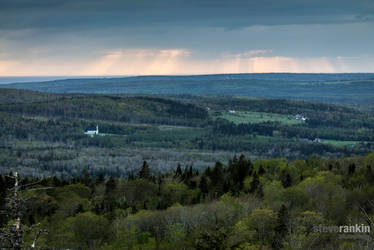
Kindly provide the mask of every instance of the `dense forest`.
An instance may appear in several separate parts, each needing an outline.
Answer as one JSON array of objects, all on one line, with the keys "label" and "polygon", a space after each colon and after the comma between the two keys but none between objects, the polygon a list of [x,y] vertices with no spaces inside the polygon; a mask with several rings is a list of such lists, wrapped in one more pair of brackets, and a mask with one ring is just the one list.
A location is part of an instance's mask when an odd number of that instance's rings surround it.
[{"label": "dense forest", "polygon": [[[374,153],[362,157],[337,158],[321,158],[313,156],[306,160],[288,161],[284,158],[262,159],[252,161],[243,155],[235,156],[226,163],[216,162],[214,166],[199,171],[190,166],[176,166],[175,170],[167,173],[153,172],[153,167],[144,161],[137,174],[130,174],[125,178],[114,178],[101,173],[93,176],[86,172],[81,177],[69,180],[62,180],[56,177],[48,177],[40,179],[25,177],[20,180],[21,195],[25,202],[21,220],[21,227],[34,229],[23,234],[24,246],[32,245],[36,231],[43,229],[36,244],[39,248],[56,249],[219,249],[372,249],[373,233],[336,233],[317,229],[332,226],[352,225],[373,226],[374,204]],[[14,185],[14,179],[11,173],[0,176],[0,204],[6,210],[7,196],[12,195],[9,191]],[[0,218],[3,229],[12,226],[12,222],[3,214]]]},{"label": "dense forest", "polygon": [[[372,233],[338,233],[330,228],[373,226],[374,210],[374,153],[374,116],[371,111],[345,106],[293,100],[238,97],[227,95],[212,96],[180,95],[138,95],[58,94],[9,89],[0,89],[0,203],[1,247],[5,248],[12,244],[9,239],[14,236],[26,249],[33,244],[43,249],[372,249]],[[100,128],[98,134],[88,135],[83,133],[96,127]],[[20,183],[14,176],[15,172],[21,176]]]},{"label": "dense forest", "polygon": [[[236,153],[244,153],[253,159],[261,157],[284,157],[290,160],[299,159],[307,159],[314,154],[325,157],[365,155],[374,150],[374,118],[373,113],[343,106],[279,99],[263,99],[226,96],[206,96],[176,95],[166,96],[142,95],[100,95],[43,93],[23,90],[0,89],[0,161],[2,174],[17,169],[20,173],[34,176],[55,175],[61,178],[74,178],[86,171],[93,175],[103,171],[108,175],[125,177],[129,174],[138,171],[142,161],[146,160],[162,172],[173,170],[177,164],[190,165],[197,169],[202,170],[218,161],[226,161]],[[97,126],[101,129],[99,135],[87,136],[83,132]]]}]

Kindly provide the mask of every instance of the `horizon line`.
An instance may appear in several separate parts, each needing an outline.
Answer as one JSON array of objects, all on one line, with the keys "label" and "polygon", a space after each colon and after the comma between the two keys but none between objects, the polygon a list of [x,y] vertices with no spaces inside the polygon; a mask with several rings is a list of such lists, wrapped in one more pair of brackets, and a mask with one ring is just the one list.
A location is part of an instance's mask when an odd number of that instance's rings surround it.
[{"label": "horizon line", "polygon": [[0,74],[0,78],[25,77],[129,77],[150,76],[199,76],[220,75],[235,75],[256,74],[322,74],[326,75],[337,74],[374,74],[374,72],[338,72],[336,73],[332,72],[326,73],[328,72],[260,72],[254,73],[256,72],[252,72],[250,73],[208,73],[186,74],[150,74],[128,75],[7,75],[1,76]]}]

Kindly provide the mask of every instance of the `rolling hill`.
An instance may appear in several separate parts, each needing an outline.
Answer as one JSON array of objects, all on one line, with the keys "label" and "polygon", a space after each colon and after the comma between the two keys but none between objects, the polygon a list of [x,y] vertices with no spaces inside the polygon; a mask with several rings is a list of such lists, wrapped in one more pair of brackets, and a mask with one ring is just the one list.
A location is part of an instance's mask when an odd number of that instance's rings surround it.
[{"label": "rolling hill", "polygon": [[366,109],[374,108],[374,74],[284,74],[235,74],[213,75],[179,76],[145,76],[118,78],[97,78],[71,79],[41,82],[19,83],[0,85],[0,88],[11,88],[32,90],[45,92],[62,93],[119,94],[152,94],[175,95],[185,94],[200,95],[228,95],[273,98],[295,99],[319,102],[342,104],[360,107]]}]

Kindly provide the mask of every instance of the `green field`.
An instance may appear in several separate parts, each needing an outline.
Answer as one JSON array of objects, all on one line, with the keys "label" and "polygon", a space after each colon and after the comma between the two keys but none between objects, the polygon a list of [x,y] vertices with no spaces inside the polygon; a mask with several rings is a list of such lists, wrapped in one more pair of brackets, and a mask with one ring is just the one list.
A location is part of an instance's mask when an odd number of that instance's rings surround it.
[{"label": "green field", "polygon": [[274,122],[279,122],[283,124],[289,125],[300,124],[304,123],[303,121],[295,119],[294,115],[286,115],[271,113],[260,112],[242,111],[237,111],[234,113],[222,112],[222,114],[217,116],[213,116],[215,119],[220,118],[225,119],[232,122],[236,124],[247,123],[260,123],[269,121]]},{"label": "green field", "polygon": [[345,141],[333,140],[329,140],[321,139],[321,143],[329,144],[337,147],[344,147],[349,146],[347,147],[352,147],[357,143],[359,143],[359,141]]}]

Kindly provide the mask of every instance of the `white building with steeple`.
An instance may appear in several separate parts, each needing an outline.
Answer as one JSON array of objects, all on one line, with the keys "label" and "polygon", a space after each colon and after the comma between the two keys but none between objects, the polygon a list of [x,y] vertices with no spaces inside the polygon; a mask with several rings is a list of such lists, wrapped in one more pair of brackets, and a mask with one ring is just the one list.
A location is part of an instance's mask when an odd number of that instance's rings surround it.
[{"label": "white building with steeple", "polygon": [[99,133],[98,124],[96,127],[96,130],[88,130],[85,132],[84,133],[84,134],[93,136],[94,135],[98,135]]}]

